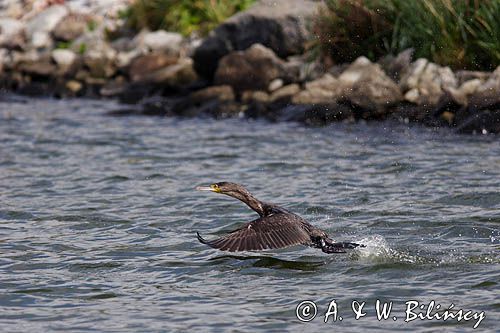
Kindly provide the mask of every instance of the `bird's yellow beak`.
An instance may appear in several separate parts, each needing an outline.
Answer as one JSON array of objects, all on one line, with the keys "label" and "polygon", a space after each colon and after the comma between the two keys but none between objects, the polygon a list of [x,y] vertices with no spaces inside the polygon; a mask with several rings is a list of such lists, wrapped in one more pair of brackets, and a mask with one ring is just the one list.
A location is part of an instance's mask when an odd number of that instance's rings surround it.
[{"label": "bird's yellow beak", "polygon": [[213,184],[209,186],[199,186],[195,188],[198,191],[209,191],[219,193],[220,191],[219,187],[214,184]]}]

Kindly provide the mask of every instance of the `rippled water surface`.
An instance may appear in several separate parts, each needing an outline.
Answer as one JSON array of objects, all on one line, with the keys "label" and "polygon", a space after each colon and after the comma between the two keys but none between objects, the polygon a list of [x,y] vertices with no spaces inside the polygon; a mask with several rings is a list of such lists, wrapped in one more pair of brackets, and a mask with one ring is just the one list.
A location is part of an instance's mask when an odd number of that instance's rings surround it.
[{"label": "rippled water surface", "polygon": [[[104,114],[118,107],[114,102],[34,100],[6,97],[0,103],[0,329],[6,332],[61,331],[129,332],[220,331],[246,332],[361,331],[471,331],[476,320],[416,320],[405,323],[405,301],[416,300],[427,306],[432,299],[446,309],[453,303],[455,308],[486,314],[477,331],[498,331],[500,314],[500,146],[498,137],[471,137],[388,123],[362,124],[338,124],[323,128],[308,128],[293,124],[274,124],[241,120],[178,119],[150,117],[111,117]],[[299,247],[270,252],[229,254],[208,248],[196,241],[196,230],[211,239],[257,216],[241,203],[226,196],[194,191],[195,186],[223,180],[244,183],[258,198],[279,204],[301,215],[336,239],[363,242],[367,247],[349,254],[329,255],[315,249]],[[304,299],[317,303],[317,318],[302,324],[296,317],[296,305]],[[390,319],[378,321],[373,307],[377,299],[394,302]],[[323,323],[328,304],[335,299],[342,321]],[[350,303],[366,301],[366,316],[356,321]]]}]

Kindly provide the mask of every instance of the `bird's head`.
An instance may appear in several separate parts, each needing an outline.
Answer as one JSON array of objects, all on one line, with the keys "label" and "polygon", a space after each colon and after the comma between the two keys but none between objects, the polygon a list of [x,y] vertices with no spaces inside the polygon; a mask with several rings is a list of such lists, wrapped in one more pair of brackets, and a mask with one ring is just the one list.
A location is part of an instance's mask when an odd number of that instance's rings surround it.
[{"label": "bird's head", "polygon": [[252,196],[252,194],[241,185],[235,183],[227,182],[220,182],[209,185],[211,186],[200,186],[196,187],[196,190],[201,191],[208,191],[223,194],[237,199],[243,202],[262,216],[264,215],[263,207],[263,203],[258,200]]},{"label": "bird's head", "polygon": [[235,183],[227,182],[219,182],[209,185],[211,186],[200,186],[196,187],[196,190],[201,191],[209,191],[217,193],[223,194],[234,197],[239,198],[243,195],[248,195],[249,193],[243,186]]}]

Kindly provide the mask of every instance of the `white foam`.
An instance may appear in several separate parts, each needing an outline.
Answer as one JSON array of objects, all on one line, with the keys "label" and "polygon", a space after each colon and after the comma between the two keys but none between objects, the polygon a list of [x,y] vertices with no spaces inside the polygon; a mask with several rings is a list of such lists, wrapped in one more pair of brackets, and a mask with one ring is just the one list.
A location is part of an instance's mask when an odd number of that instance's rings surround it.
[{"label": "white foam", "polygon": [[414,263],[417,262],[417,258],[412,255],[392,249],[386,239],[380,235],[372,235],[356,241],[357,243],[365,245],[365,247],[359,247],[354,251],[352,253],[351,258],[362,261],[379,263],[394,262]]},{"label": "white foam", "polygon": [[386,259],[391,257],[391,250],[388,243],[383,236],[379,235],[372,235],[355,242],[366,246],[364,247],[358,247],[353,253],[357,259],[365,259],[369,261],[382,259]]}]

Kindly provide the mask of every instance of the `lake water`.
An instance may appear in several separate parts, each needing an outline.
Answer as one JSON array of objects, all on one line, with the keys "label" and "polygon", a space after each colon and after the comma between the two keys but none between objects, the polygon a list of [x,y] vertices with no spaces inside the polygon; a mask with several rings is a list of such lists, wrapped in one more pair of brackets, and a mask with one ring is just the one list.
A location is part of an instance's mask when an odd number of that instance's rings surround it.
[{"label": "lake water", "polygon": [[[145,117],[111,117],[104,114],[119,107],[112,101],[28,99],[5,95],[0,103],[0,326],[4,332],[62,331],[85,332],[210,332],[399,331],[428,332],[433,331],[472,332],[481,312],[485,316],[476,332],[498,331],[500,314],[500,143],[496,136],[459,136],[445,130],[436,130],[393,123],[339,124],[315,129],[292,123],[275,124],[241,119],[222,120]],[[238,200],[212,193],[196,192],[193,187],[223,180],[242,183],[260,199],[279,204],[326,230],[334,239],[365,243],[367,247],[347,254],[329,255],[313,248],[297,247],[276,251],[231,254],[214,250],[196,241],[196,230],[209,240],[257,216]],[[411,299],[427,308],[433,300],[444,309],[471,311],[478,317],[468,320],[405,320]],[[308,323],[296,318],[296,307],[303,300],[315,301],[318,315]],[[375,300],[394,303],[388,320],[376,320]],[[356,320],[351,305],[365,301],[365,316]],[[342,321],[330,315],[325,325],[325,313],[333,299]],[[299,315],[308,315],[307,309],[300,307]]]}]

